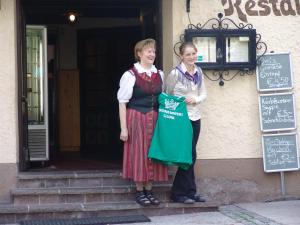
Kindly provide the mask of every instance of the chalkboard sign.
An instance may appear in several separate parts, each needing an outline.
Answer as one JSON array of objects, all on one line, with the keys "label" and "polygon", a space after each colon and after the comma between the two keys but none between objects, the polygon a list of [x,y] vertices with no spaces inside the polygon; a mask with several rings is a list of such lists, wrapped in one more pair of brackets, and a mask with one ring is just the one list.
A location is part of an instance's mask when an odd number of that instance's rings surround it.
[{"label": "chalkboard sign", "polygon": [[291,93],[285,93],[283,94],[265,94],[259,96],[259,102],[260,118],[261,130],[265,132],[272,131],[276,131],[291,130],[296,129],[295,104],[294,101],[294,95]]},{"label": "chalkboard sign", "polygon": [[280,54],[267,54],[263,56],[258,60],[257,65],[257,89],[262,92],[264,91],[287,90],[293,89],[293,79],[290,53],[282,53]]},{"label": "chalkboard sign", "polygon": [[287,134],[281,134],[263,135],[262,138],[263,155],[264,167],[264,171],[267,172],[286,171],[299,170],[299,165],[298,148],[297,135],[294,133]]}]

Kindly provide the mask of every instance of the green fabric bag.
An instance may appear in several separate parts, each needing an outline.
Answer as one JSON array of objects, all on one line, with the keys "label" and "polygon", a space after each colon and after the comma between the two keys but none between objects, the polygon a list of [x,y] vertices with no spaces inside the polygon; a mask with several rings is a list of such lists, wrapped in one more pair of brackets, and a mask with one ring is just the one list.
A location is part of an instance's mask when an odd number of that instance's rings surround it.
[{"label": "green fabric bag", "polygon": [[185,98],[183,97],[178,97],[166,94],[167,93],[161,93],[158,98],[159,106],[158,117],[152,140],[149,151],[148,156],[151,160],[159,162],[168,165],[176,165],[183,169],[188,169],[192,163],[192,145],[193,131],[191,123],[189,119],[186,107]]}]

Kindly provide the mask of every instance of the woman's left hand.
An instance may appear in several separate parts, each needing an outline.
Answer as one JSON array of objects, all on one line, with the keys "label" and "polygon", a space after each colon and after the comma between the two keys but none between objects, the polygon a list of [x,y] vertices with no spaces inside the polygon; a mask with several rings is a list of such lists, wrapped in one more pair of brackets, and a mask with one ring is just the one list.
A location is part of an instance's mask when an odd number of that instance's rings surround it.
[{"label": "woman's left hand", "polygon": [[196,100],[194,98],[190,97],[186,97],[185,100],[186,103],[189,104],[196,104]]}]

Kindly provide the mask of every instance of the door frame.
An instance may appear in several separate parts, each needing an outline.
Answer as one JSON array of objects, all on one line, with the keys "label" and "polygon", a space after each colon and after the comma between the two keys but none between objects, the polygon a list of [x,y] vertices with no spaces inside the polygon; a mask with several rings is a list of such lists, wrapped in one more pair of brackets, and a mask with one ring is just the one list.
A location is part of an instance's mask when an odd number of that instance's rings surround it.
[{"label": "door frame", "polygon": [[26,55],[25,51],[26,35],[25,37],[26,31],[26,24],[24,12],[21,2],[21,0],[16,0],[16,12],[17,42],[17,75],[18,81],[17,85],[18,89],[17,91],[18,101],[18,121],[19,127],[18,131],[19,141],[19,159],[18,166],[19,171],[24,171],[28,169],[30,165],[29,157],[28,140],[28,131],[27,126],[28,128],[27,113],[27,85],[25,77],[26,75]]}]

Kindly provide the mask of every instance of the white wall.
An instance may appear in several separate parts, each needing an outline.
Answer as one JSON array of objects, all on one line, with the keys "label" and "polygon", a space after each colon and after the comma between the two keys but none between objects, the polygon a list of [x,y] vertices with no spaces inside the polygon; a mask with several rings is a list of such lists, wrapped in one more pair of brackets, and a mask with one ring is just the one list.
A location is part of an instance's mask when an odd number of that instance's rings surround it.
[{"label": "white wall", "polygon": [[[220,87],[217,82],[213,82],[207,79],[205,81],[208,91],[208,98],[203,105],[203,111],[202,128],[198,146],[198,158],[203,159],[223,159],[246,158],[262,158],[261,137],[259,119],[258,96],[256,88],[256,78],[253,74],[252,76],[238,76],[231,81],[225,83],[224,87]],[[277,52],[291,52],[294,74],[294,91],[296,100],[297,114],[297,120],[300,121],[300,113],[299,109],[300,105],[300,78],[299,74],[300,66],[300,32],[299,28],[300,20],[300,15],[275,16],[270,5],[271,10],[270,15],[264,16],[251,16],[247,15],[248,23],[252,23],[254,27],[262,36],[262,40],[268,45],[268,49]],[[228,7],[229,0],[224,1],[224,7],[221,0],[192,0],[190,17],[193,24],[201,23],[202,24],[211,18],[216,18],[219,12],[224,13],[224,9]],[[173,46],[179,39],[179,35],[181,35],[187,27],[188,23],[187,13],[185,11],[185,1],[173,1]],[[238,17],[236,9],[234,7],[234,13],[229,17],[237,23],[243,22]],[[241,10],[245,12],[245,6],[246,2],[259,2],[257,1],[242,1]],[[173,55],[173,66],[178,63],[178,59]],[[292,7],[296,10],[295,0],[290,0]],[[257,4],[252,10],[262,10]],[[165,73],[169,72],[170,66],[164,69]],[[280,9],[280,2],[279,0],[277,5]],[[237,0],[231,0],[233,4]]]},{"label": "white wall", "polygon": [[0,116],[0,163],[16,163],[17,159],[17,141],[18,137],[17,126],[17,88],[16,55],[16,31],[15,8],[15,1],[9,0],[1,0],[0,19]]}]

